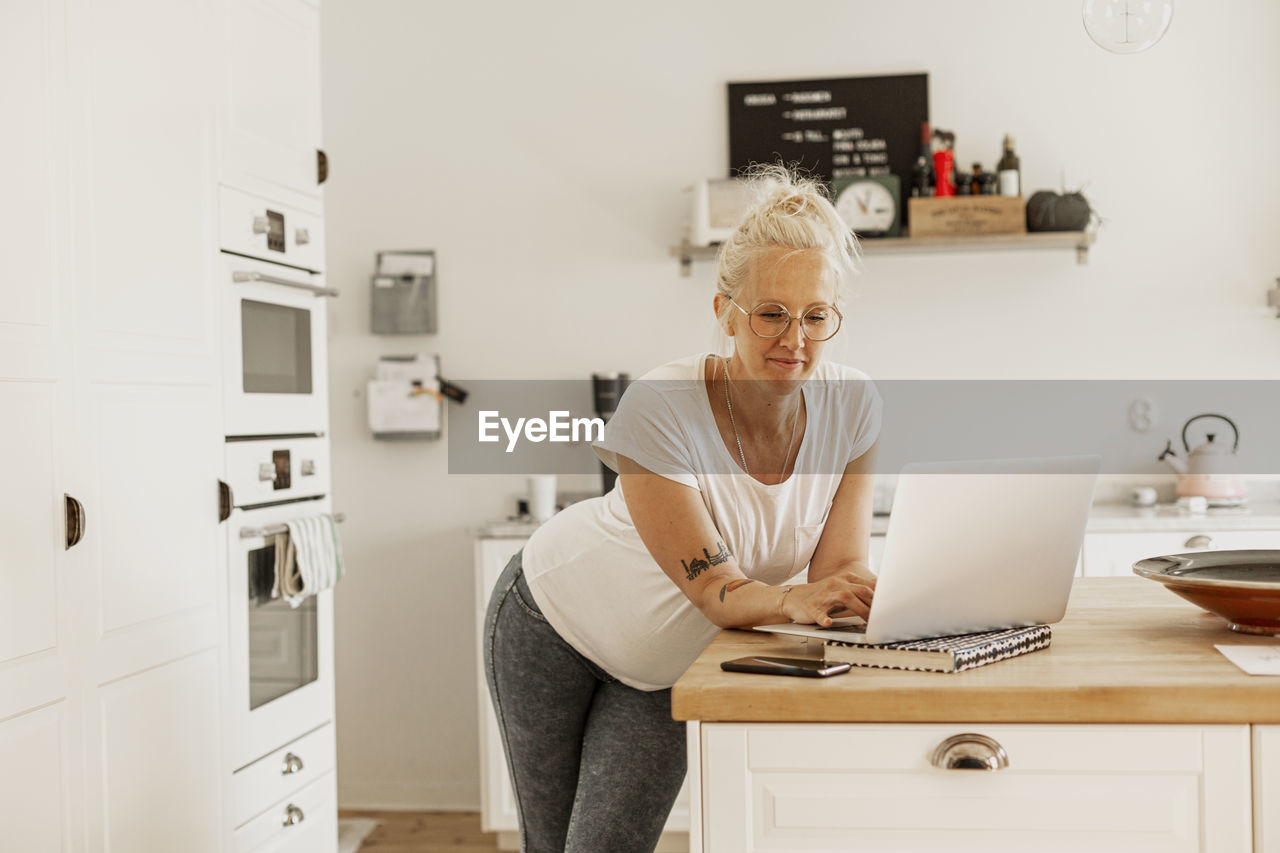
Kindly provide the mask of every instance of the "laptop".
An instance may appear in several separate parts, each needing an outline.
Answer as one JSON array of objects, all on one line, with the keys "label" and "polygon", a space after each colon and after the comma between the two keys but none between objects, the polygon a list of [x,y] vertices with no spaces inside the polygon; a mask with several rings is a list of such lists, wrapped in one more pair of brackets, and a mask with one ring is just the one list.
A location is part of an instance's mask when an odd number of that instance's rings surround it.
[{"label": "laptop", "polygon": [[865,625],[860,618],[838,619],[830,629],[796,624],[761,626],[756,629],[838,640],[838,633],[857,633],[857,642],[882,643],[961,634],[1059,621],[1065,613],[1101,462],[1098,455],[913,464],[903,467],[896,490],[872,607]]}]

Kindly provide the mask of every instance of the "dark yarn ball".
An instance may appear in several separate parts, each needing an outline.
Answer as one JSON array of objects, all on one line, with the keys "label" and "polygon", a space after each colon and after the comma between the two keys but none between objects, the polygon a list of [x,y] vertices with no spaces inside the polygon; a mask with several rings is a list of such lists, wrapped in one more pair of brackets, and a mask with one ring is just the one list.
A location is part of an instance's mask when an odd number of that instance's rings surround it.
[{"label": "dark yarn ball", "polygon": [[1026,204],[1026,224],[1028,232],[1061,231],[1082,231],[1088,226],[1092,213],[1092,208],[1083,194],[1079,193],[1061,194],[1044,190],[1033,193]]}]

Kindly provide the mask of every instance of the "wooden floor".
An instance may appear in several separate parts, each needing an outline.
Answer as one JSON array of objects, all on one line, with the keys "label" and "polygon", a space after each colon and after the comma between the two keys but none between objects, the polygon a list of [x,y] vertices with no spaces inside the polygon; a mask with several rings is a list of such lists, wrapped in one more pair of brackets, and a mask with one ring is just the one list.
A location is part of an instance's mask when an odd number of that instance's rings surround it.
[{"label": "wooden floor", "polygon": [[496,835],[481,832],[479,813],[455,812],[401,812],[342,810],[339,817],[359,817],[377,819],[380,823],[364,841],[360,848],[361,853],[479,853],[493,853],[499,849],[496,844]]}]

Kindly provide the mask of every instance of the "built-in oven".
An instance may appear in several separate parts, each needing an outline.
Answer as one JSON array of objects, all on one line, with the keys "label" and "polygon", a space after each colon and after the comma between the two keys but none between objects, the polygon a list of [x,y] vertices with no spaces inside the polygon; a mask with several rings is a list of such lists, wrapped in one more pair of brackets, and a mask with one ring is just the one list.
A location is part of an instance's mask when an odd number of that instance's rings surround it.
[{"label": "built-in oven", "polygon": [[223,187],[220,193],[222,308],[224,339],[225,434],[232,437],[325,433],[328,421],[327,368],[327,298],[338,294],[326,285],[323,270],[323,224],[320,216]]},{"label": "built-in oven", "polygon": [[278,593],[279,554],[287,521],[331,512],[328,441],[320,437],[285,438],[227,442],[226,461],[231,509],[228,523],[230,644],[229,649],[230,749],[235,768],[240,768],[333,719],[333,612],[332,589],[306,596],[294,607]]}]

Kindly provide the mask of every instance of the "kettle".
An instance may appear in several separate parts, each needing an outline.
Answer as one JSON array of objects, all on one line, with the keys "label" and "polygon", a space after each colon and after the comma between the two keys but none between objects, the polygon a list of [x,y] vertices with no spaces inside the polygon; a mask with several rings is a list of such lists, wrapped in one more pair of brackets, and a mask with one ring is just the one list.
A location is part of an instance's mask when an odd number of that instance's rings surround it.
[{"label": "kettle", "polygon": [[[1240,506],[1246,502],[1245,480],[1237,473],[1236,456],[1239,440],[1238,429],[1230,419],[1220,414],[1205,413],[1190,418],[1183,426],[1181,437],[1188,456],[1185,462],[1176,455],[1170,439],[1157,459],[1164,462],[1179,475],[1175,493],[1180,497],[1204,496],[1210,506]],[[1191,450],[1187,438],[1187,431],[1192,423],[1203,418],[1217,418],[1230,426],[1234,437],[1230,447],[1216,441],[1216,433],[1206,433],[1206,442]]]}]

